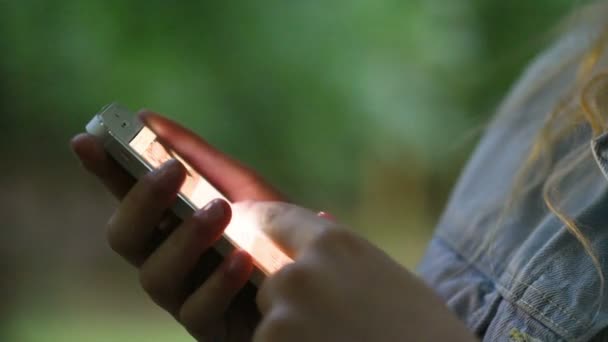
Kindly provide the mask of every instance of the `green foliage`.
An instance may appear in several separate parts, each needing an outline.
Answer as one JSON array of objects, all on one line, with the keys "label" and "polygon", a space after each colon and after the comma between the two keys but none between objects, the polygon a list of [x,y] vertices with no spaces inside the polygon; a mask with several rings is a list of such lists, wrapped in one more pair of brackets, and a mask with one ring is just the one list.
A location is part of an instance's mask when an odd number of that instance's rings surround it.
[{"label": "green foliage", "polygon": [[341,4],[318,1],[272,3],[183,1],[176,4],[158,1],[76,1],[50,2],[31,0],[5,3],[1,12],[3,56],[0,67],[3,82],[2,107],[6,127],[25,127],[21,130],[8,130],[8,138],[27,143],[26,135],[52,134],[50,150],[79,129],[99,107],[115,99],[135,109],[144,107],[163,112],[194,128],[218,146],[248,162],[302,200],[312,198],[307,189],[324,188],[331,199],[350,199],[363,153],[391,159],[405,151],[433,168],[454,160],[444,147],[444,139],[456,139],[468,128],[484,120],[524,62],[538,46],[531,47],[569,6],[569,1],[353,1]]}]

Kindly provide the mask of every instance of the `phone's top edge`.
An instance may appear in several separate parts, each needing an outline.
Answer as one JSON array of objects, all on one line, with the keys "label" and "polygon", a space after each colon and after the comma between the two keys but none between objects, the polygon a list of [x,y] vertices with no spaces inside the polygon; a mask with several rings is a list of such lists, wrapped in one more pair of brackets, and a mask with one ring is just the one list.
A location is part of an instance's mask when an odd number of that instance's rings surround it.
[{"label": "phone's top edge", "polygon": [[143,127],[143,123],[128,108],[116,102],[111,103],[106,105],[100,110],[96,114],[86,127],[87,132],[91,134],[104,139],[109,135],[110,135],[124,143],[126,143],[132,139],[137,132]]},{"label": "phone's top edge", "polygon": [[113,113],[118,113],[128,111],[126,108],[117,102],[111,102],[101,108],[87,124],[85,129],[88,133],[101,138],[105,136],[108,132],[107,117]]},{"label": "phone's top edge", "polygon": [[101,115],[102,115],[109,112],[130,112],[130,110],[125,106],[119,103],[114,101],[106,105],[96,114]]}]

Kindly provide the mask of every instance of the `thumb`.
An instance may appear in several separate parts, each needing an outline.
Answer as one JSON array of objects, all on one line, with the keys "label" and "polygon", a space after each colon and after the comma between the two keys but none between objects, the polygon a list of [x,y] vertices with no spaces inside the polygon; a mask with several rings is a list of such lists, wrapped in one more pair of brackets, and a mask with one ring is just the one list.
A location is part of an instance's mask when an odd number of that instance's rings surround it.
[{"label": "thumb", "polygon": [[295,257],[319,235],[330,229],[338,229],[337,224],[323,217],[319,217],[317,213],[305,208],[283,202],[249,201],[237,202],[232,205],[233,214],[246,222],[250,225],[259,229],[271,238],[281,249],[285,253],[292,258]]}]

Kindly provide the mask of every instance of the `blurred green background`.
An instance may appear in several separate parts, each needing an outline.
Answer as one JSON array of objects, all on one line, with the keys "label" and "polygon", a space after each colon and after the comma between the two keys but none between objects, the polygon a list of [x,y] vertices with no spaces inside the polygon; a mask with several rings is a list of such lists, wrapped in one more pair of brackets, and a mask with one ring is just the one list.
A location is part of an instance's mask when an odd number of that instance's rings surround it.
[{"label": "blurred green background", "polygon": [[4,236],[0,245],[1,341],[191,341],[179,326],[155,307],[138,288],[136,273],[109,251],[102,228],[116,204],[95,179],[84,173],[67,147],[70,137],[80,131],[96,111],[108,102],[118,101],[135,110],[144,107],[163,113],[189,126],[222,149],[251,165],[299,204],[328,211],[389,252],[403,264],[412,267],[420,257],[456,177],[493,110],[526,62],[551,41],[551,31],[565,14],[581,4],[571,0],[499,1],[477,0],[441,0],[389,1],[385,0],[250,2],[75,0],[49,1],[0,1],[0,100],[2,152],[0,195]]}]

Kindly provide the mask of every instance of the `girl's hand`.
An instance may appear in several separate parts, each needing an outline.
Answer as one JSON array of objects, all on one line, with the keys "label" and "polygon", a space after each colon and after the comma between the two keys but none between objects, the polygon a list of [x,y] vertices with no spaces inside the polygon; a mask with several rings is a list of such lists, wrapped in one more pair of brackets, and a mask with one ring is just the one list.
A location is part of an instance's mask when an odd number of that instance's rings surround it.
[{"label": "girl's hand", "polygon": [[295,261],[265,280],[257,295],[257,302],[263,318],[254,336],[255,342],[302,341],[474,341],[473,337],[456,317],[450,313],[439,298],[417,278],[373,245],[332,221],[319,217],[313,212],[285,203],[248,202],[235,204],[232,209],[250,213],[256,220]]},{"label": "girl's hand", "polygon": [[[250,256],[243,252],[237,251],[224,260],[217,270],[200,269],[199,259],[220,236],[231,216],[230,207],[221,200],[214,201],[177,227],[167,236],[162,236],[163,216],[173,204],[185,176],[184,166],[176,162],[169,162],[160,169],[150,173],[137,182],[106,154],[102,146],[89,134],[81,134],[72,139],[72,146],[85,168],[101,179],[111,192],[122,201],[107,225],[107,236],[111,247],[124,258],[139,269],[141,285],[154,301],[177,319],[198,340],[249,341],[260,318],[252,299],[241,296],[234,300],[235,296],[246,283],[252,270],[252,262]],[[232,200],[282,200],[282,196],[253,172],[215,149],[191,132],[164,118],[151,113],[144,113],[142,118],[166,146],[173,149]],[[206,281],[197,278],[201,273],[207,273]]]}]

